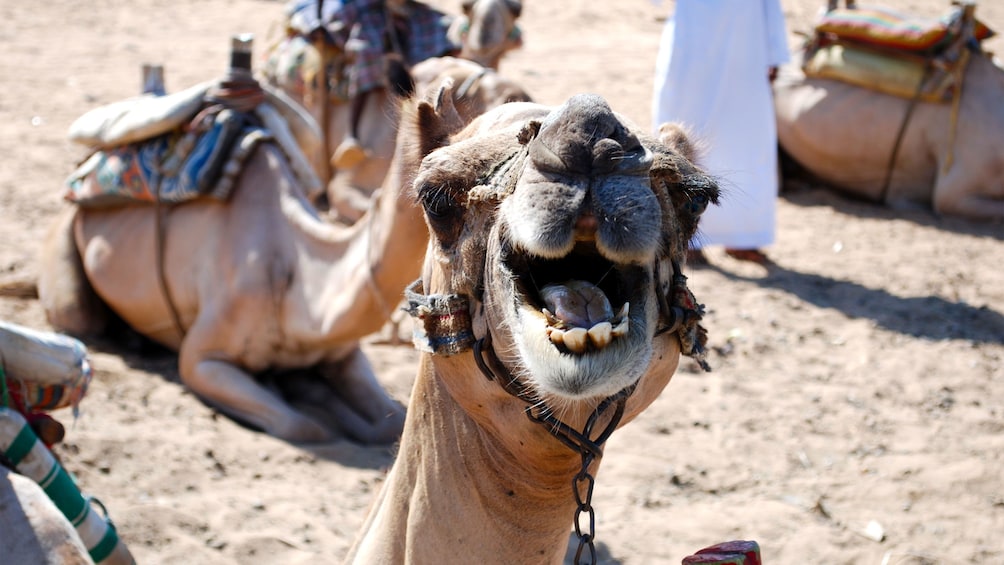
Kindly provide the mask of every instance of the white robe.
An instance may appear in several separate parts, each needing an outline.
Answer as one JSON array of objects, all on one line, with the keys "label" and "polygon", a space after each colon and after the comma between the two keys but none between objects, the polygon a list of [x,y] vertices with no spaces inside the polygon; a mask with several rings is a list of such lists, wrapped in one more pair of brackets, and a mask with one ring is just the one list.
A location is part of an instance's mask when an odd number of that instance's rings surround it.
[{"label": "white robe", "polygon": [[653,129],[668,121],[683,122],[702,147],[698,163],[718,180],[723,192],[721,205],[710,207],[700,220],[700,230],[692,243],[692,248],[715,244],[737,249],[754,249],[773,243],[778,180],[776,127],[768,70],[789,60],[786,29],[779,0],[677,0],[675,14],[666,22],[657,60],[653,106]]}]

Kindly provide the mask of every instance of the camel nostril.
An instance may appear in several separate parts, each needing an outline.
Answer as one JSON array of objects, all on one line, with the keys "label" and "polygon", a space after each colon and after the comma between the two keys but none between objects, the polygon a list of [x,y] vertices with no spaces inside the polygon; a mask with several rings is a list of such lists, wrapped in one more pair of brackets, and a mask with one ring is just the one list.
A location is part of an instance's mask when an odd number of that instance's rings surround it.
[{"label": "camel nostril", "polygon": [[592,167],[594,172],[607,172],[612,171],[623,158],[624,154],[624,150],[621,144],[610,138],[597,140],[593,148],[593,162]]}]

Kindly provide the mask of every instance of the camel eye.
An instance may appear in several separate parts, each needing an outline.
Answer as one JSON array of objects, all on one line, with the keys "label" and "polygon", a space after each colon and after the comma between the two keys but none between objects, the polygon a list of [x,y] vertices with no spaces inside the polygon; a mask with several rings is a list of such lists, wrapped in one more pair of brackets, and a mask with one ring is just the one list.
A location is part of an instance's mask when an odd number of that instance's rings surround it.
[{"label": "camel eye", "polygon": [[708,197],[702,194],[697,194],[692,196],[686,206],[688,212],[694,216],[699,216],[707,209],[708,203]]},{"label": "camel eye", "polygon": [[457,204],[450,192],[440,185],[439,187],[423,187],[420,196],[423,207],[430,220],[445,220],[456,213]]},{"label": "camel eye", "polygon": [[464,208],[457,200],[457,196],[447,185],[437,184],[426,184],[419,190],[419,199],[424,209],[428,224],[433,234],[443,248],[447,248],[453,245],[459,237],[463,223]]}]

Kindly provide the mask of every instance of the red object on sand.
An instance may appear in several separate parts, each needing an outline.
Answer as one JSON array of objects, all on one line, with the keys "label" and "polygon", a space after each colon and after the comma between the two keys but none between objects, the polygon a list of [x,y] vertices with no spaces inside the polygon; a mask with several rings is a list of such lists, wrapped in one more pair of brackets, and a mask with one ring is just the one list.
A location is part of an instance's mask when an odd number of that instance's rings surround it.
[{"label": "red object on sand", "polygon": [[726,542],[700,550],[696,553],[683,559],[682,565],[762,565],[759,546],[755,541],[738,540]]}]

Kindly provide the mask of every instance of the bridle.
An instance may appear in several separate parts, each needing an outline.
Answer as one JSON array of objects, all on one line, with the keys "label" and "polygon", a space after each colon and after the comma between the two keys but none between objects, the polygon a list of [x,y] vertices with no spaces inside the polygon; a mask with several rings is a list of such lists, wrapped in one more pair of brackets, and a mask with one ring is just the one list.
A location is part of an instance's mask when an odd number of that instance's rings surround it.
[{"label": "bridle", "polygon": [[[589,469],[593,462],[602,458],[604,443],[617,427],[623,416],[627,400],[636,388],[637,382],[602,400],[591,413],[581,431],[561,421],[527,384],[513,375],[498,358],[493,349],[490,329],[483,337],[477,338],[473,329],[470,298],[460,294],[423,294],[423,280],[418,279],[405,290],[408,313],[416,318],[414,341],[418,348],[429,353],[447,356],[472,351],[478,368],[488,380],[496,383],[508,394],[526,404],[524,412],[530,420],[543,426],[552,436],[581,457],[581,468],[572,481],[572,490],[577,506],[574,517],[575,532],[579,540],[574,563],[579,564],[584,551],[588,549],[589,563],[596,563],[595,540],[595,515],[590,502],[595,480]],[[682,354],[692,357],[706,370],[711,370],[704,357],[706,333],[699,323],[703,316],[703,305],[697,303],[686,285],[686,279],[676,261],[672,261],[673,271],[668,296],[660,296],[660,316],[664,324],[653,335],[676,333],[680,342]],[[594,429],[607,412],[611,414],[606,424],[595,434]],[[588,517],[583,525],[583,514]]]}]

